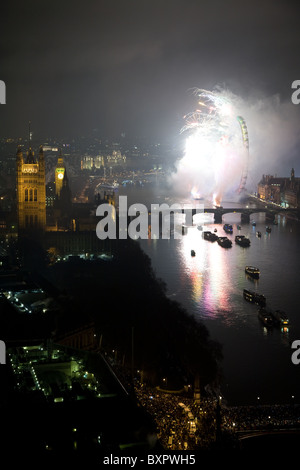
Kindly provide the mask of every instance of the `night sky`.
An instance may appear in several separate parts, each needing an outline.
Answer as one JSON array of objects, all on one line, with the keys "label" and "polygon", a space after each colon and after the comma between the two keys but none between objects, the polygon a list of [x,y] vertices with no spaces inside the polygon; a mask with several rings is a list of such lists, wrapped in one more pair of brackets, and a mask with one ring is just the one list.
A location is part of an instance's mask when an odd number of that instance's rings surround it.
[{"label": "night sky", "polygon": [[118,0],[5,1],[1,7],[0,79],[6,82],[7,104],[0,107],[1,136],[26,135],[29,119],[36,136],[51,136],[66,137],[87,134],[96,128],[101,136],[119,136],[121,132],[134,136],[168,140],[177,135],[182,124],[182,117],[191,105],[190,89],[194,87],[212,89],[217,85],[223,86],[245,99],[259,99],[277,94],[282,101],[291,102],[291,82],[300,78],[299,61],[300,42],[299,25],[300,3],[286,0],[242,1],[228,0]]}]

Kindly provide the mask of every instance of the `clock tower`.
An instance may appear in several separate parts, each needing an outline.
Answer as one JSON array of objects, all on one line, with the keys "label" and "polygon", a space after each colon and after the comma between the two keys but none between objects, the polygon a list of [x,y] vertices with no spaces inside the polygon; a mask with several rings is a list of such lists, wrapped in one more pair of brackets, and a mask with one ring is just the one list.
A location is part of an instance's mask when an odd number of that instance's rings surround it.
[{"label": "clock tower", "polygon": [[58,158],[57,164],[55,170],[55,188],[56,196],[59,197],[60,195],[61,190],[63,186],[63,183],[65,175],[65,166],[63,160],[63,158],[60,151]]}]

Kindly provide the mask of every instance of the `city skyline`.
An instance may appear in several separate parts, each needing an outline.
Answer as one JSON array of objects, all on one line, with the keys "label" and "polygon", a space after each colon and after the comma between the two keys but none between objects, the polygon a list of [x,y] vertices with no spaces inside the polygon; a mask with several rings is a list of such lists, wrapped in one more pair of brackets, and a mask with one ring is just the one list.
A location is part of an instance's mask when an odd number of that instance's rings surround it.
[{"label": "city skyline", "polygon": [[[157,453],[155,463],[165,463],[162,454],[180,451],[184,461],[192,451],[190,463],[195,463],[202,452],[212,455],[227,449],[262,449],[271,455],[278,442],[286,451],[296,447],[300,435],[299,388],[300,318],[298,314],[300,207],[300,79],[297,61],[300,39],[298,22],[300,6],[296,1],[180,0],[44,0],[14,1],[2,5],[0,55],[0,299],[1,320],[0,357],[5,376],[0,388],[0,406],[4,412],[4,445],[23,459],[41,451],[47,460],[61,456],[77,463],[120,463],[117,453],[133,453],[132,466],[139,460],[134,453]],[[17,431],[25,424],[26,436]]]},{"label": "city skyline", "polygon": [[213,91],[218,87],[226,94],[239,101],[242,116],[246,119],[250,136],[251,166],[254,181],[263,173],[283,174],[292,167],[300,174],[299,154],[300,148],[298,126],[300,107],[292,103],[292,83],[298,79],[294,58],[299,45],[297,17],[298,6],[294,3],[264,1],[252,3],[251,9],[234,0],[226,3],[173,0],[120,2],[90,1],[83,6],[80,2],[36,2],[8,4],[4,6],[2,35],[1,78],[6,83],[6,104],[0,107],[2,135],[10,137],[27,134],[28,121],[32,122],[33,136],[41,145],[46,136],[56,136],[61,140],[86,135],[104,139],[121,140],[124,135],[134,141],[138,138],[184,148],[184,136],[179,133],[184,124],[184,116],[195,108],[195,102],[192,91],[196,87]]},{"label": "city skyline", "polygon": [[283,2],[255,2],[250,9],[233,0],[225,5],[220,2],[184,2],[180,0],[159,2],[146,0],[142,2],[89,2],[84,6],[79,2],[45,2],[41,5],[34,1],[4,6],[4,23],[2,31],[1,78],[6,83],[7,103],[1,110],[4,133],[17,130],[20,135],[29,119],[36,122],[37,133],[64,134],[81,134],[95,128],[107,135],[119,135],[123,132],[135,135],[145,135],[162,139],[169,135],[176,135],[182,125],[182,117],[190,106],[189,90],[194,87],[212,89],[220,85],[247,100],[262,99],[277,95],[282,102],[291,101],[291,84],[297,78],[294,63],[299,44],[297,17],[297,5]]}]

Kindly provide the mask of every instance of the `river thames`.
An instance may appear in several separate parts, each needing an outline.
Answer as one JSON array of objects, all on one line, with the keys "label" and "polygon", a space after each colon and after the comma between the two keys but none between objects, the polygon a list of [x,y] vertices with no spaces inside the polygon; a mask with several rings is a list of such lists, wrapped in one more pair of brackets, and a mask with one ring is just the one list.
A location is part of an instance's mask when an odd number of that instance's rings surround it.
[{"label": "river thames", "polygon": [[[298,302],[300,249],[299,244],[300,224],[282,215],[278,217],[278,225],[266,223],[264,212],[251,215],[251,223],[240,224],[240,214],[229,213],[223,216],[222,224],[214,224],[212,214],[198,215],[193,226],[187,229],[187,234],[180,239],[139,240],[141,247],[150,258],[156,275],[166,283],[168,296],[179,303],[192,315],[203,322],[209,330],[212,339],[222,343],[224,358],[222,364],[224,378],[222,388],[222,394],[229,405],[255,404],[300,403],[300,365],[294,365],[291,360],[292,351],[291,344],[295,339],[300,339],[300,322]],[[243,300],[243,288],[254,290],[266,296],[268,308],[285,310],[290,320],[289,328],[284,331],[276,327],[265,329],[258,317],[258,307]],[[130,190],[126,189],[119,192],[128,195],[128,205],[135,202],[146,203],[159,203],[166,202],[170,204],[180,201],[159,191]],[[204,240],[197,224],[210,231],[217,229],[217,235],[224,236],[223,223],[233,224],[233,234],[228,236],[233,242],[231,248],[225,249],[217,244]],[[259,266],[260,276],[258,280],[254,280],[245,274],[245,265]],[[238,233],[249,237],[251,244],[249,248],[243,248],[235,243],[234,238]],[[237,207],[242,205],[224,200],[223,207]],[[271,225],[271,233],[266,233],[266,225]],[[256,231],[261,231],[261,238],[257,236]],[[192,258],[191,250],[197,254]],[[256,221],[256,226],[252,226],[252,221]]]}]

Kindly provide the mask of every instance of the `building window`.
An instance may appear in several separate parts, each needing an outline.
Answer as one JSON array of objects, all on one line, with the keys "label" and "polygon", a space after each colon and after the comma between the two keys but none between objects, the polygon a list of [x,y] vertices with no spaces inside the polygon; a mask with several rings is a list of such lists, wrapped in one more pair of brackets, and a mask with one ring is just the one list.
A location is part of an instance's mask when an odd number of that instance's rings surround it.
[{"label": "building window", "polygon": [[34,189],[34,201],[37,201],[37,189]]},{"label": "building window", "polygon": [[29,191],[29,201],[33,201],[33,191],[31,188]]},{"label": "building window", "polygon": [[28,189],[25,189],[25,200],[27,203],[28,199]]}]

